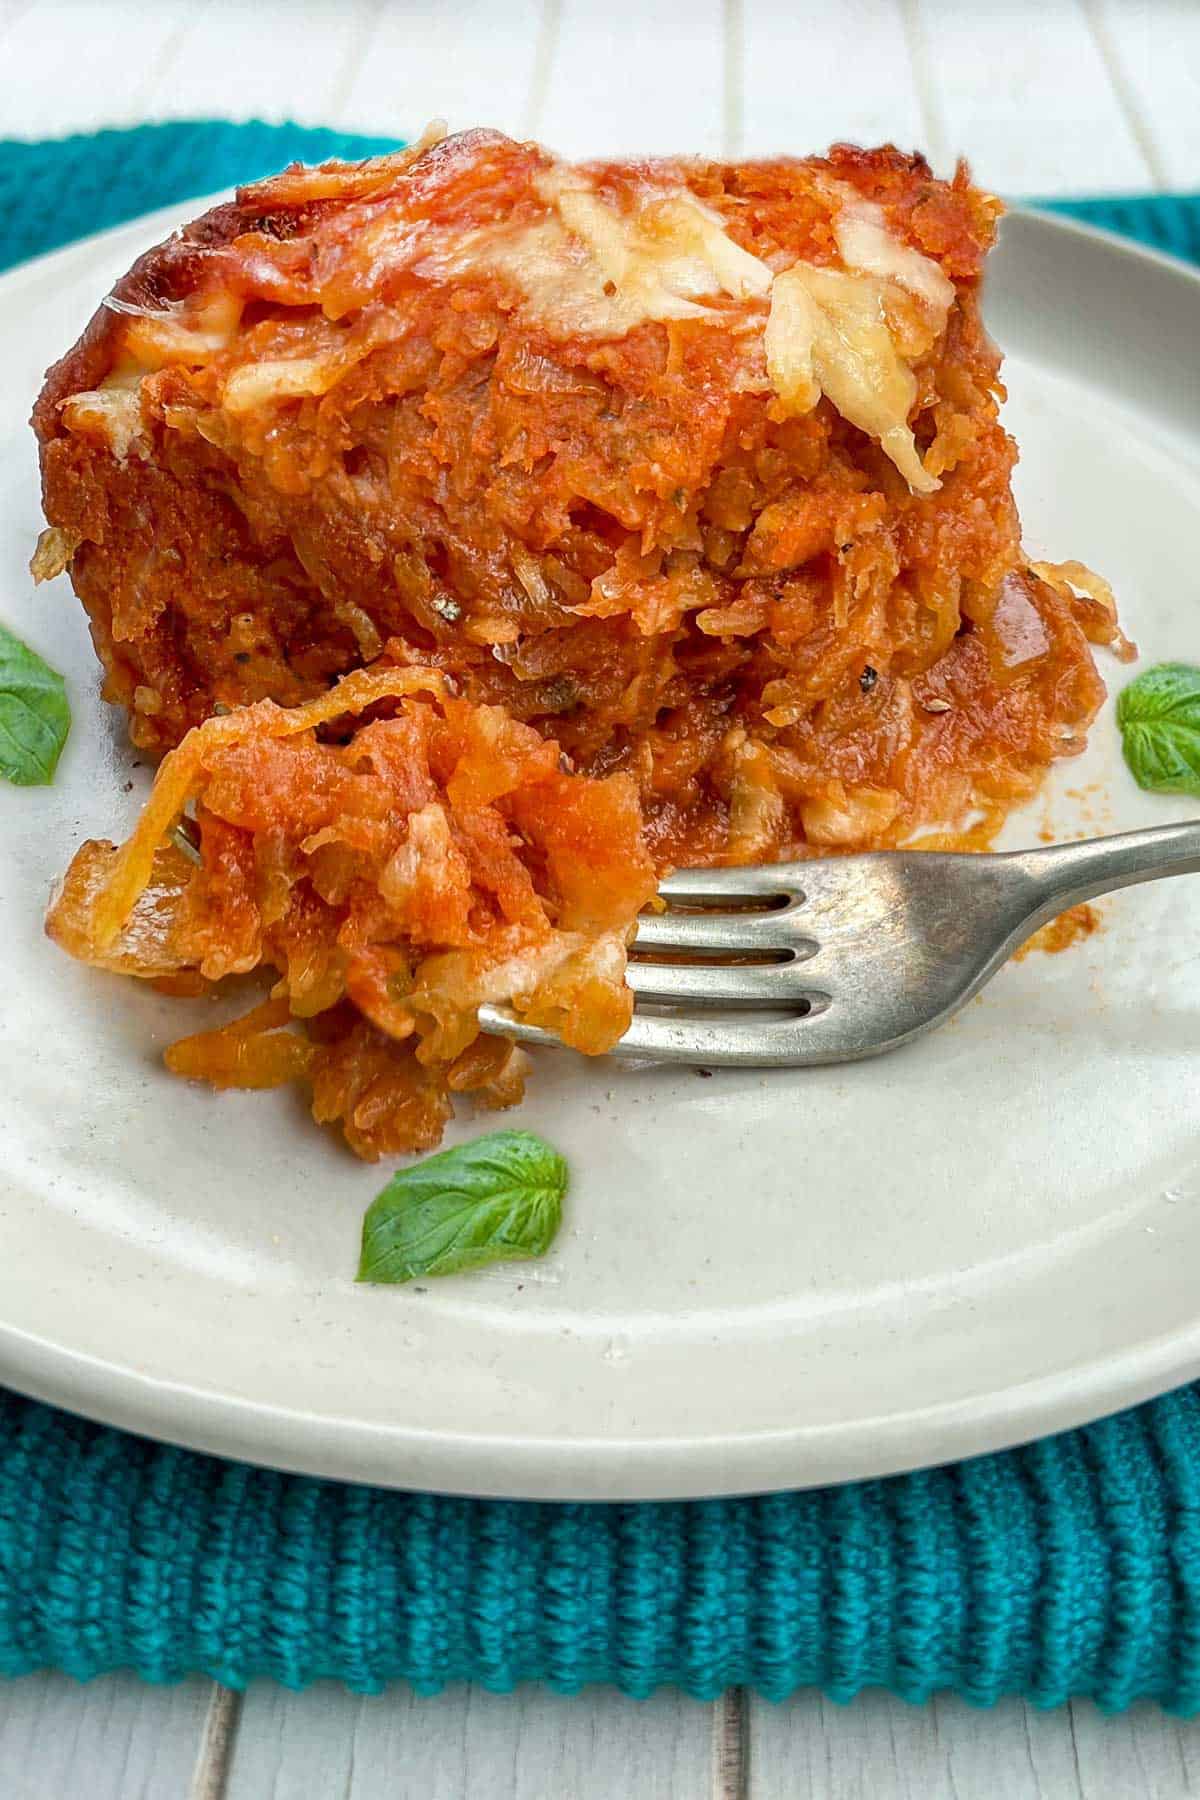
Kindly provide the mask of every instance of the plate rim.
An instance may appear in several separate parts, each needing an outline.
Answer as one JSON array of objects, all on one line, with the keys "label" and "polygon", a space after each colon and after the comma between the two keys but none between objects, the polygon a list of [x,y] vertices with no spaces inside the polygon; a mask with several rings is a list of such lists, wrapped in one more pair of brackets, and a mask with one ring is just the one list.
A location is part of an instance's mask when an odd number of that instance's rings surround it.
[{"label": "plate rim", "polygon": [[[404,1489],[425,1488],[462,1495],[573,1500],[648,1500],[764,1492],[782,1486],[800,1488],[886,1475],[1014,1446],[1051,1432],[1069,1429],[1151,1398],[1200,1375],[1200,1317],[1196,1323],[1040,1377],[967,1398],[913,1406],[880,1417],[737,1434],[698,1434],[654,1439],[541,1437],[440,1431],[302,1411],[273,1401],[217,1393],[64,1345],[0,1319],[0,1380],[23,1394],[109,1425],[193,1450],[312,1476]],[[228,195],[216,194],[162,208],[27,260],[0,274],[0,292],[159,236]],[[1039,234],[1083,240],[1183,279],[1200,301],[1200,268],[1176,256],[1050,209],[1021,205],[1009,213]],[[686,1465],[693,1473],[675,1481],[666,1472]]]},{"label": "plate rim", "polygon": [[[0,1376],[15,1392],[90,1420],[184,1450],[301,1476],[409,1492],[431,1491],[467,1498],[608,1504],[735,1498],[777,1491],[802,1491],[905,1474],[1005,1451],[1092,1423],[1158,1397],[1200,1376],[1200,1324],[1105,1359],[971,1398],[894,1412],[883,1418],[718,1437],[711,1434],[654,1441],[438,1433],[304,1413],[270,1403],[212,1394],[63,1347],[0,1322]],[[709,1466],[728,1455],[746,1474],[714,1484],[662,1479],[662,1469],[703,1457]],[[936,1453],[915,1456],[906,1449],[911,1432],[939,1439]],[[589,1481],[584,1472],[603,1461],[621,1473],[620,1492],[614,1492],[612,1475]],[[1097,1365],[1112,1372],[1101,1396],[1093,1375]]]}]

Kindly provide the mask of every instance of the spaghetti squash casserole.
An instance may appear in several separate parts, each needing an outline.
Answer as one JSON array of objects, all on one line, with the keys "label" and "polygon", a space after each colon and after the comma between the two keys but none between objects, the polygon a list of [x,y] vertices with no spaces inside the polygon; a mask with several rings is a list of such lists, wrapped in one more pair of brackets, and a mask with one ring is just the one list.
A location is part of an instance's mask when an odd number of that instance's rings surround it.
[{"label": "spaghetti squash casserole", "polygon": [[[1001,208],[960,170],[947,182],[893,147],[734,164],[682,159],[567,165],[535,145],[475,130],[358,164],[300,168],[251,186],[139,260],[48,378],[36,408],[47,521],[34,572],[70,571],[105,671],[105,697],[125,708],[135,744],[166,756],[144,818],[127,846],[84,845],[51,912],[49,930],[75,955],[189,992],[261,965],[274,973],[272,995],[236,1024],[186,1039],[168,1054],[172,1068],[220,1084],[308,1083],[317,1117],[338,1120],[363,1155],[433,1144],[459,1091],[504,1104],[519,1096],[524,1056],[475,1033],[480,1000],[507,1001],[591,1052],[609,1048],[629,1021],[624,946],[663,869],[895,846],[931,830],[988,833],[1060,757],[1078,752],[1104,694],[1090,646],[1126,651],[1108,588],[1076,563],[1030,564],[1009,485],[1017,450],[1000,422],[999,356],[980,319],[980,277]],[[190,855],[169,834],[183,812],[192,817]]]}]

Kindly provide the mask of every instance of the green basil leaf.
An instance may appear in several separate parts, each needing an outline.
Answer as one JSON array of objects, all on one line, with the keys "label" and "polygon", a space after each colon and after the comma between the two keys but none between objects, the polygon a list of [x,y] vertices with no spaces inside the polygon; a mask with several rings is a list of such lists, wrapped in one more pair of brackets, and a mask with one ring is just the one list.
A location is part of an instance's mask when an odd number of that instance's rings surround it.
[{"label": "green basil leaf", "polygon": [[501,1261],[540,1257],[549,1248],[558,1228],[568,1180],[567,1162],[550,1145],[531,1133],[513,1130],[496,1132],[435,1155],[396,1173],[370,1206],[364,1218],[358,1281],[399,1284],[417,1277],[446,1275]]},{"label": "green basil leaf", "polygon": [[0,775],[19,785],[48,784],[52,779],[72,721],[63,678],[7,629],[0,624]]},{"label": "green basil leaf", "polygon": [[1152,791],[1177,792],[1200,796],[1200,668],[1180,663],[1166,663],[1147,669],[1123,690],[1118,699],[1116,715],[1126,761],[1139,786]]}]

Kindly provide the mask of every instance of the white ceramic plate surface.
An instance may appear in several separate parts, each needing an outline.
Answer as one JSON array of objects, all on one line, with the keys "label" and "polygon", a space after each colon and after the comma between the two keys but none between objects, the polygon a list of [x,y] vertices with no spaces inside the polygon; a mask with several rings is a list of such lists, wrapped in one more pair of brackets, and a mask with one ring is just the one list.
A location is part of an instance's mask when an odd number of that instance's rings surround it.
[{"label": "white ceramic plate surface", "polygon": [[[695,1075],[543,1055],[517,1123],[542,1132],[568,1155],[574,1178],[562,1235],[546,1262],[392,1290],[353,1285],[361,1214],[387,1173],[357,1164],[285,1094],[215,1096],[166,1075],[161,1048],[206,1010],[73,965],[40,932],[47,890],[82,838],[126,829],[149,779],[103,704],[83,616],[64,579],[35,593],[25,569],[40,522],[33,438],[25,422],[44,367],[70,343],[113,278],[191,207],[132,225],[17,270],[0,281],[0,615],[68,676],[76,725],[52,790],[0,789],[0,1380],[120,1426],[250,1460],[381,1484],[575,1499],[700,1495],[804,1485],[928,1464],[1076,1424],[1200,1373],[1200,882],[1178,878],[1105,901],[1101,933],[1066,953],[1016,961],[946,1030],[889,1058],[830,1070]],[[989,322],[1006,350],[1026,540],[1038,555],[1081,558],[1111,577],[1144,660],[1200,659],[1197,547],[1200,542],[1200,278],[1180,266],[1063,222],[1029,215],[1009,219],[990,275]],[[1123,768],[1109,699],[1084,759],[1058,766],[1039,802],[1010,826],[1008,844],[1200,816],[1196,803],[1140,794]],[[1113,693],[1129,675],[1101,654]]]}]

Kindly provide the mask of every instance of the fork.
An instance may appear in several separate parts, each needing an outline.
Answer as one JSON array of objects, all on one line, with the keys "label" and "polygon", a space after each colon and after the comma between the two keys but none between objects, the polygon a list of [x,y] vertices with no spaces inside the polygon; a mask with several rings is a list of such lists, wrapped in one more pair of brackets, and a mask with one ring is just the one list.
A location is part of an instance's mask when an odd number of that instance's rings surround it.
[{"label": "fork", "polygon": [[[967,1003],[1031,933],[1069,907],[1110,891],[1171,875],[1200,872],[1200,820],[1022,852],[983,854],[903,850],[771,865],[679,871],[658,888],[667,910],[639,916],[626,977],[637,1001],[633,1022],[609,1055],[705,1065],[796,1066],[857,1060],[891,1050],[940,1026]],[[487,1005],[478,1014],[483,1030],[533,1044],[558,1045],[560,1039],[504,1008]]]}]

